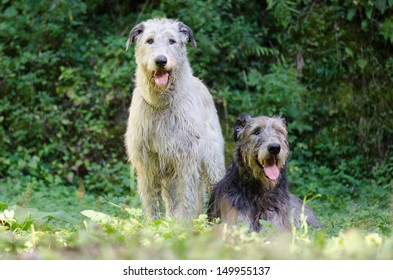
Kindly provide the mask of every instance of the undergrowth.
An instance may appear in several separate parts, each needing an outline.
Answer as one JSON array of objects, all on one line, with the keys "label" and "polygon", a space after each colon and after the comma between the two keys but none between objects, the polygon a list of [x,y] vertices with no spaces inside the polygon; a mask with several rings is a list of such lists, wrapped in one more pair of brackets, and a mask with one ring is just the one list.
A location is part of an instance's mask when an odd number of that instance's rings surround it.
[{"label": "undergrowth", "polygon": [[[34,209],[24,209],[14,206],[10,206],[0,213],[0,258],[39,259],[389,259],[393,258],[393,238],[376,233],[365,233],[361,231],[352,229],[344,230],[333,236],[328,236],[324,230],[309,229],[304,222],[301,227],[289,233],[278,233],[268,225],[264,225],[266,230],[260,233],[249,232],[247,227],[227,227],[226,224],[220,225],[214,225],[207,221],[207,215],[202,215],[187,225],[179,224],[173,220],[165,218],[161,220],[152,221],[144,217],[140,208],[121,208],[122,217],[114,216],[92,210],[85,210],[81,212],[83,216],[83,222],[79,223],[68,217],[62,212],[44,213]],[[68,224],[60,228],[56,223],[49,225],[45,222],[52,219],[62,220]]]},{"label": "undergrowth", "polygon": [[[27,177],[22,181],[7,179],[0,182],[1,199],[0,204],[0,258],[5,259],[253,259],[393,259],[393,250],[391,198],[385,194],[392,192],[393,181],[378,182],[378,171],[372,180],[354,180],[357,189],[351,189],[343,179],[327,167],[313,167],[313,175],[305,176],[310,170],[298,165],[296,161],[290,161],[289,170],[292,191],[301,197],[305,197],[306,203],[312,208],[324,225],[322,229],[309,228],[305,222],[300,228],[287,233],[279,233],[269,224],[262,221],[264,230],[260,233],[250,232],[247,227],[228,227],[224,224],[216,224],[208,221],[205,214],[188,224],[179,224],[168,218],[152,221],[145,217],[135,190],[122,190],[118,196],[111,193],[99,195],[87,186],[83,191],[80,187],[54,183],[48,191],[40,187],[43,182]],[[101,184],[106,184],[111,178],[103,177]],[[109,167],[108,173],[120,167]],[[129,169],[126,164],[121,169]],[[113,184],[113,188],[121,188]]]}]

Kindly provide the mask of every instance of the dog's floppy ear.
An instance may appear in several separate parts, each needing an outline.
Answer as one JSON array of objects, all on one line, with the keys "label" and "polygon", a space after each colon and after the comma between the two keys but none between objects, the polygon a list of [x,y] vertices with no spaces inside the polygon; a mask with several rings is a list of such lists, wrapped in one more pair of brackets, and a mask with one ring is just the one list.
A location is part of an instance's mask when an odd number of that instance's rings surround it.
[{"label": "dog's floppy ear", "polygon": [[144,29],[144,27],[143,23],[141,23],[137,25],[130,31],[129,38],[126,43],[126,51],[128,50],[130,46],[139,35],[143,33]]},{"label": "dog's floppy ear", "polygon": [[179,31],[187,37],[187,42],[192,44],[195,47],[193,48],[197,48],[197,44],[194,38],[193,32],[190,27],[189,27],[183,23],[179,22]]},{"label": "dog's floppy ear", "polygon": [[239,137],[239,133],[240,135],[243,131],[246,124],[251,118],[252,117],[248,114],[241,114],[237,119],[234,126],[234,132],[233,137],[234,141],[238,141]]}]

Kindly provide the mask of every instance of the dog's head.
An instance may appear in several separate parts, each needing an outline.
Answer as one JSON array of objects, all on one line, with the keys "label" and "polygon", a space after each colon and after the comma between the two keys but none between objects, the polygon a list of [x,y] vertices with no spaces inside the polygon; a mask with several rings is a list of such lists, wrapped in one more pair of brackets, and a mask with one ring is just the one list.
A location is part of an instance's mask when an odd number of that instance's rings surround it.
[{"label": "dog's head", "polygon": [[287,136],[287,131],[284,118],[278,117],[266,117],[264,116],[252,118],[249,114],[243,114],[238,117],[234,127],[234,139],[237,143],[237,154],[239,152],[247,168],[251,171],[254,176],[262,181],[264,186],[275,186],[285,168],[289,153],[289,146]]},{"label": "dog's head", "polygon": [[126,44],[126,50],[128,50],[131,44],[136,42],[135,56],[137,64],[145,71],[145,75],[151,78],[149,81],[159,88],[165,88],[173,81],[172,72],[181,66],[187,59],[187,53],[186,44],[191,42],[196,49],[197,45],[192,31],[188,26],[181,22],[170,19],[152,19],[143,22],[135,26],[131,31]]}]

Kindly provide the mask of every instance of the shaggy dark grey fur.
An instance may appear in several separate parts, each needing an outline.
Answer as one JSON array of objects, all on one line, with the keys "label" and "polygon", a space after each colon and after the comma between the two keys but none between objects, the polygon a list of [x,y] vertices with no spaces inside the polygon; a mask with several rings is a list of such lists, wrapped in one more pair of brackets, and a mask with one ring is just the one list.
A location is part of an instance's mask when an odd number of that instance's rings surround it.
[{"label": "shaggy dark grey fur", "polygon": [[[234,139],[237,143],[232,162],[223,179],[217,183],[211,195],[208,212],[210,220],[220,217],[229,224],[235,224],[239,222],[245,222],[249,224],[252,231],[261,231],[260,219],[267,221],[280,230],[291,230],[292,220],[295,226],[299,227],[301,222],[300,218],[302,211],[302,201],[288,191],[288,184],[286,176],[286,164],[289,153],[289,147],[287,139],[287,132],[284,120],[278,117],[260,117],[254,118],[244,113],[238,119],[234,128]],[[322,226],[310,208],[305,205],[304,214],[307,218],[307,223],[312,226],[318,228]]]}]

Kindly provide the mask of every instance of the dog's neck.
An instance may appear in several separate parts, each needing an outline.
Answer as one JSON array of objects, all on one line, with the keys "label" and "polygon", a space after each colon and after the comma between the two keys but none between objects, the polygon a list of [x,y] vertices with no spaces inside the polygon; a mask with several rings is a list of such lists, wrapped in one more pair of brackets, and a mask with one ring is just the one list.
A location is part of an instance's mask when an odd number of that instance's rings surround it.
[{"label": "dog's neck", "polygon": [[263,209],[271,211],[277,211],[276,207],[277,203],[285,203],[288,199],[288,186],[285,167],[280,170],[281,173],[280,176],[273,186],[269,180],[261,180],[260,178],[256,178],[250,170],[246,166],[244,170],[239,164],[235,166],[233,162],[232,165],[238,170],[236,170],[238,178],[238,186],[243,194],[248,197],[253,204],[257,209]]}]

